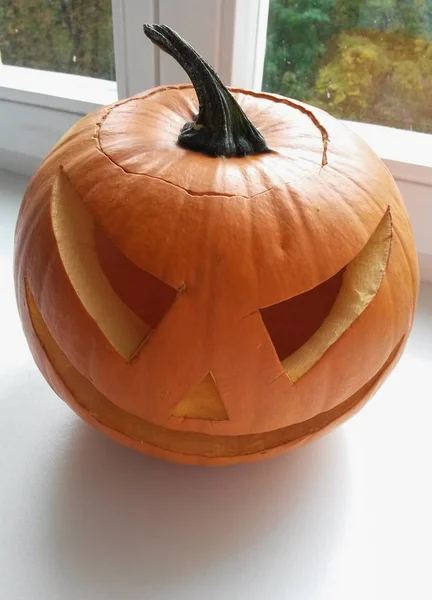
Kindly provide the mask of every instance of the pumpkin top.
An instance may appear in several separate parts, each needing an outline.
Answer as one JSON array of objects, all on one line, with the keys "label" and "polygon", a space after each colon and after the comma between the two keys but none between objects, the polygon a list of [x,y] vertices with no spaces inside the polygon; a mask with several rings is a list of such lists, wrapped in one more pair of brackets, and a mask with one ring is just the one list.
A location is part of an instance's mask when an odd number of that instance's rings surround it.
[{"label": "pumpkin top", "polygon": [[261,133],[271,151],[227,158],[212,156],[186,148],[177,141],[184,124],[200,118],[195,91],[191,85],[161,87],[101,109],[83,119],[69,131],[48,156],[30,183],[22,210],[37,213],[41,204],[49,200],[53,184],[61,170],[94,219],[120,251],[136,265],[177,290],[186,283],[189,291],[210,275],[223,289],[227,301],[237,305],[242,312],[270,305],[310,289],[337,273],[360,252],[390,206],[392,214],[404,212],[397,189],[390,174],[375,154],[348,128],[323,111],[279,96],[236,89],[230,90],[242,111]]},{"label": "pumpkin top", "polygon": [[156,177],[179,187],[192,194],[253,197],[273,187],[296,182],[306,176],[318,175],[326,162],[327,132],[306,105],[268,94],[232,89],[233,96],[239,104],[254,122],[265,137],[271,152],[235,157],[216,157],[186,149],[178,144],[179,130],[196,115],[197,101],[194,89],[190,84],[158,88],[145,95],[136,96],[119,103],[108,112],[100,125],[99,138],[101,150],[126,172]]}]

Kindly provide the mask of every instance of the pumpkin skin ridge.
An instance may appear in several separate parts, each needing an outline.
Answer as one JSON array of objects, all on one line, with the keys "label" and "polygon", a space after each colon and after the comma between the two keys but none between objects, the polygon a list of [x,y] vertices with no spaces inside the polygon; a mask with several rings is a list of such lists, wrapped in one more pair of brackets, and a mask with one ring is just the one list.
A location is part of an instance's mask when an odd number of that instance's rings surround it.
[{"label": "pumpkin skin ridge", "polygon": [[407,250],[407,246],[405,242],[404,236],[399,233],[396,226],[393,229],[394,233],[397,237],[398,241],[403,249],[403,255],[407,264],[410,273],[414,299],[413,303],[414,305],[414,309],[412,313],[411,324],[413,323],[415,315],[415,307],[417,303],[419,288],[417,281],[418,281],[418,275],[413,271],[411,263],[409,259],[409,251]]},{"label": "pumpkin skin ridge", "polygon": [[[187,193],[188,195],[198,197],[218,197],[250,199],[254,199],[275,189],[290,185],[288,181],[274,185],[251,195],[233,194],[222,192],[209,191],[203,192],[197,192],[153,174],[137,172],[126,168],[114,160],[104,149],[101,139],[101,133],[103,125],[107,118],[117,107],[122,106],[131,102],[148,99],[165,91],[189,89],[193,89],[192,84],[183,84],[179,85],[169,85],[156,87],[148,93],[139,94],[123,100],[109,106],[99,122],[96,125],[96,129],[95,138],[97,142],[96,149],[116,167],[120,168],[126,175],[136,175],[158,180],[163,182]],[[256,98],[262,98],[277,103],[283,104],[299,111],[303,114],[307,116],[321,134],[323,148],[322,159],[319,169],[325,167],[328,163],[327,154],[328,144],[330,140],[327,130],[320,122],[313,112],[307,108],[309,105],[302,103],[297,103],[288,98],[263,92],[257,92],[247,89],[228,87],[231,93],[235,93]],[[279,154],[278,151],[270,149],[270,153]],[[252,158],[247,156],[243,158],[246,160]],[[308,177],[307,173],[304,177]]]}]

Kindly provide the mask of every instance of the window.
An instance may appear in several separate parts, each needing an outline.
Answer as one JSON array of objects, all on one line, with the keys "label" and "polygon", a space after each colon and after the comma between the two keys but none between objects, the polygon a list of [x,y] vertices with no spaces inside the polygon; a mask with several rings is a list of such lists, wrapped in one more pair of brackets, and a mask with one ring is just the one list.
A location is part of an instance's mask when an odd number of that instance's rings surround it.
[{"label": "window", "polygon": [[0,8],[0,51],[3,64],[59,72],[82,75],[109,80],[115,80],[113,39],[111,5],[110,0],[2,0]]},{"label": "window", "polygon": [[[118,99],[117,91],[114,52],[112,6],[110,0],[3,0],[0,4],[0,102],[8,102],[13,104],[0,105],[11,114],[7,117],[0,112],[0,123],[3,127],[5,139],[10,143],[4,147],[13,151],[17,139],[28,125],[25,121],[31,119],[41,120],[40,128],[46,122],[50,122],[53,136],[58,135],[65,124],[73,118],[51,114],[52,118],[45,112],[21,108],[17,105],[36,106],[58,110],[68,113],[83,115],[102,104],[107,104]],[[51,140],[49,135],[41,141],[41,149],[46,149]],[[0,156],[3,146],[0,142]]]},{"label": "window", "polygon": [[432,134],[432,5],[429,0],[270,0],[263,89],[299,99],[320,107],[342,119],[372,123]]}]

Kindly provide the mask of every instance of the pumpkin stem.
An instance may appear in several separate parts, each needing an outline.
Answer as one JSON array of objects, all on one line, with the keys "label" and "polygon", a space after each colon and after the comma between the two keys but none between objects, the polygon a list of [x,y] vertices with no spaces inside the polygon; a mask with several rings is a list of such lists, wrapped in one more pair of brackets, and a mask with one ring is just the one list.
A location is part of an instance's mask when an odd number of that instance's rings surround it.
[{"label": "pumpkin stem", "polygon": [[230,157],[237,156],[246,156],[270,151],[262,135],[252,123],[213,69],[191,46],[169,27],[165,25],[152,25],[144,24],[144,31],[147,37],[156,45],[174,58],[187,73],[195,89],[199,104],[199,111],[192,122],[188,122],[182,127],[178,140],[178,144],[185,148],[212,156]]}]

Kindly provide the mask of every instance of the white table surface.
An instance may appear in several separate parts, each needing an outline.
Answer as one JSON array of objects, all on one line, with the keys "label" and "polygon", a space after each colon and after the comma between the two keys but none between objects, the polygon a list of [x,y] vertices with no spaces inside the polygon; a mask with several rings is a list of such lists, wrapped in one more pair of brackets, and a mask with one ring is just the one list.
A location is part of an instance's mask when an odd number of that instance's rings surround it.
[{"label": "white table surface", "polygon": [[415,326],[406,353],[388,381],[359,415],[327,437],[283,457],[258,464],[215,469],[183,467],[144,457],[113,443],[83,423],[52,392],[34,365],[18,320],[12,281],[12,237],[19,201],[26,182],[21,178],[0,172],[0,444],[0,600],[285,600],[430,600],[432,596],[432,286],[423,286]]}]

